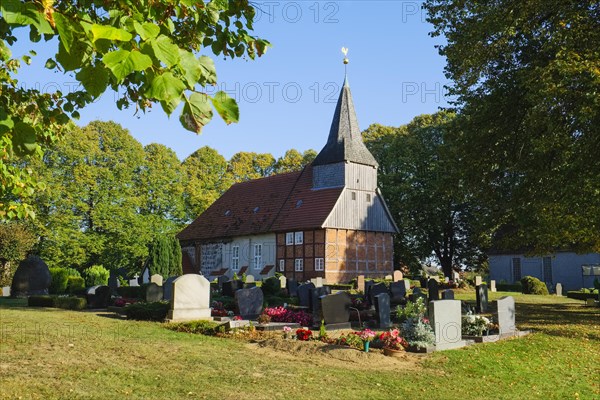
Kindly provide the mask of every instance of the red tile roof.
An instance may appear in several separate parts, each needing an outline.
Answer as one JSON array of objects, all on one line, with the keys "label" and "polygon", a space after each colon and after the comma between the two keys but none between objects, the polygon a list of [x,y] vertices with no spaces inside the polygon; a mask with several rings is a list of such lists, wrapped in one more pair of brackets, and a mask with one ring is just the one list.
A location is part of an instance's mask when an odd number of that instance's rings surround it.
[{"label": "red tile roof", "polygon": [[235,184],[192,223],[180,232],[177,237],[181,240],[204,240],[291,230],[320,228],[334,206],[342,191],[342,187],[330,189],[312,190],[312,166],[309,165],[299,172],[287,173],[241,183]]}]

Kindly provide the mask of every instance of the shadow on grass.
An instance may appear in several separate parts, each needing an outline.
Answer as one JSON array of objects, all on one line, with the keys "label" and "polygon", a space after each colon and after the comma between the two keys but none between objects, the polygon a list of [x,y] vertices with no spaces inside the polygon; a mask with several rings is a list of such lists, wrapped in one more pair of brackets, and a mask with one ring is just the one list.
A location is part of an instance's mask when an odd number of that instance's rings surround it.
[{"label": "shadow on grass", "polygon": [[566,337],[575,335],[579,336],[583,335],[592,340],[596,340],[600,341],[600,331],[596,328],[600,323],[600,308],[595,308],[587,307],[577,304],[540,304],[516,303],[517,324],[522,324],[549,335]]}]

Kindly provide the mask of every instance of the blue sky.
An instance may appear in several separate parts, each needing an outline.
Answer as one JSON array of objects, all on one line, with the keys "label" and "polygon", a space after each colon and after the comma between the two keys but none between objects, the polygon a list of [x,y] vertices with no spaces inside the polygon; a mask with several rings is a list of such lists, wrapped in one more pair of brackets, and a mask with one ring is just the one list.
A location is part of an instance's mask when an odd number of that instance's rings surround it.
[{"label": "blue sky", "polygon": [[[262,11],[258,11],[255,34],[270,41],[274,46],[262,57],[253,61],[215,59],[219,84],[215,90],[225,90],[239,102],[241,122],[227,126],[217,115],[199,136],[184,130],[178,121],[179,109],[169,119],[159,107],[148,113],[134,116],[134,110],[119,111],[115,104],[115,94],[107,91],[101,99],[81,112],[80,126],[97,119],[113,120],[124,126],[144,145],[155,142],[164,144],[175,150],[181,160],[200,147],[207,145],[216,149],[227,158],[239,151],[269,152],[278,157],[291,147],[303,151],[312,147],[318,151],[325,144],[340,87],[344,77],[342,46],[349,48],[348,77],[361,130],[374,123],[396,126],[407,123],[416,115],[433,112],[447,104],[444,97],[446,80],[443,73],[445,62],[434,47],[442,39],[429,37],[430,27],[418,1],[349,0],[345,1],[260,1],[254,2]],[[38,56],[33,59],[33,65],[20,73],[19,80],[22,85],[53,91],[59,88],[64,92],[76,83],[74,77],[44,70],[43,65],[55,46],[35,46]],[[14,53],[23,53],[31,47],[27,40],[20,40]]]}]

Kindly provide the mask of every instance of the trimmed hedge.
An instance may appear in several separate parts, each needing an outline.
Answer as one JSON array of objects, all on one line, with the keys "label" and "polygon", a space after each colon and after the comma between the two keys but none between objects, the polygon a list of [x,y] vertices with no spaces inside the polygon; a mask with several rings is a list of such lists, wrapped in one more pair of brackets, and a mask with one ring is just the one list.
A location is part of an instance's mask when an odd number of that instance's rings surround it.
[{"label": "trimmed hedge", "polygon": [[122,297],[136,299],[143,299],[145,296],[145,289],[147,285],[143,285],[141,286],[126,286],[118,287],[117,289],[117,293]]},{"label": "trimmed hedge", "polygon": [[537,278],[530,276],[526,276],[521,279],[521,283],[523,287],[521,291],[525,294],[546,295],[550,294],[549,293],[546,284],[542,282]]},{"label": "trimmed hedge", "polygon": [[51,283],[48,291],[52,294],[62,294],[66,292],[69,275],[68,271],[64,268],[49,268],[51,276]]},{"label": "trimmed hedge", "polygon": [[72,275],[68,277],[67,282],[67,286],[66,288],[68,293],[72,294],[76,293],[81,292],[85,289],[85,280],[81,277]]},{"label": "trimmed hedge", "polygon": [[124,312],[128,319],[150,321],[163,321],[166,317],[170,307],[169,302],[157,302],[147,303],[143,302],[127,305],[129,306],[124,307]]},{"label": "trimmed hedge", "polygon": [[569,298],[580,300],[584,301],[591,298],[593,299],[597,299],[599,295],[597,289],[594,293],[579,291],[568,291],[566,295]]},{"label": "trimmed hedge", "polygon": [[28,299],[28,307],[46,307],[66,309],[73,310],[82,310],[87,308],[87,300],[84,298],[72,296],[67,297],[49,296],[30,296]]},{"label": "trimmed hedge", "polygon": [[499,283],[496,285],[497,291],[517,292],[520,293],[522,292],[523,286],[520,282],[516,282],[513,284],[503,283]]}]

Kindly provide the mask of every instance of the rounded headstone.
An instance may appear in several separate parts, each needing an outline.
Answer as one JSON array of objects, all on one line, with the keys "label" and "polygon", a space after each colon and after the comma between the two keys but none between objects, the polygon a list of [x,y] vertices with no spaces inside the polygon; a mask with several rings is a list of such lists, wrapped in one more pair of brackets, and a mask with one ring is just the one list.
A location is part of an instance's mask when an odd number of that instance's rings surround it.
[{"label": "rounded headstone", "polygon": [[31,295],[44,295],[48,294],[48,290],[51,283],[51,277],[49,269],[45,262],[37,256],[30,256],[21,262],[14,275],[12,283],[11,292],[14,297],[25,297]]}]

